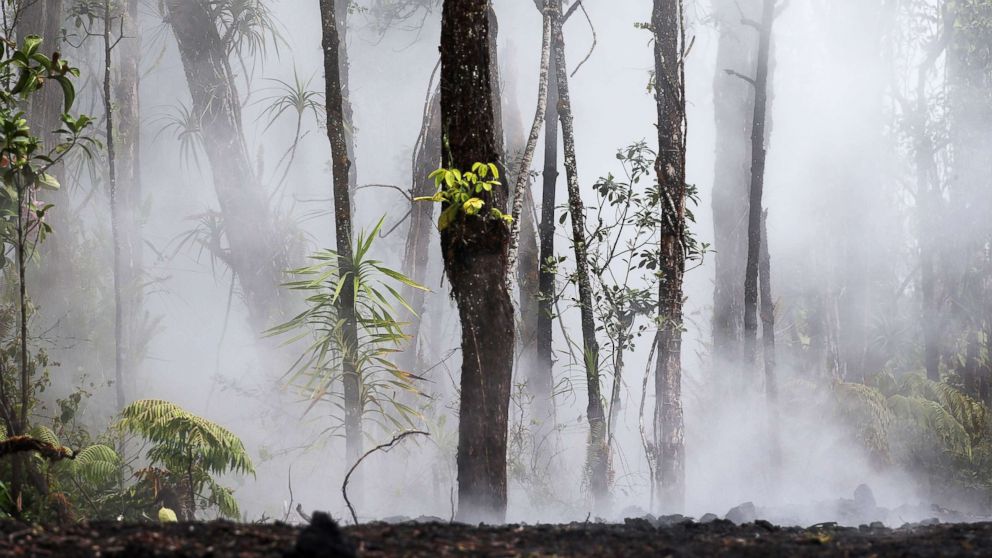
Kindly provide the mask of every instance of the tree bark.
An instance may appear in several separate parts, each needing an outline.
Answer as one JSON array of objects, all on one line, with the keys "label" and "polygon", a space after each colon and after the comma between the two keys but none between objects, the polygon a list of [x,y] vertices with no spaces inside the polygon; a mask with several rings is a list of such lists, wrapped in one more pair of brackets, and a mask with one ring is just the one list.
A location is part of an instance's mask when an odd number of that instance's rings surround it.
[{"label": "tree bark", "polygon": [[553,16],[554,44],[559,100],[559,115],[562,128],[570,214],[572,225],[572,240],[575,259],[583,344],[583,355],[587,386],[587,418],[590,429],[587,452],[589,483],[597,511],[604,511],[608,505],[609,493],[608,479],[609,471],[609,459],[605,417],[601,392],[599,369],[599,347],[597,339],[588,258],[588,248],[585,236],[585,207],[582,199],[577,171],[574,125],[570,102],[567,65],[565,56],[560,2],[552,0],[549,10]]},{"label": "tree bark", "polygon": [[346,26],[337,20],[336,5],[339,0],[320,0],[326,95],[327,132],[331,150],[336,245],[340,277],[348,277],[337,301],[338,316],[342,330],[342,374],[344,393],[346,457],[349,466],[357,461],[362,455],[362,418],[363,410],[360,372],[357,366],[358,338],[355,302],[357,287],[357,280],[353,267],[351,197],[350,162],[346,126],[347,118],[342,81],[342,68],[348,68],[348,63],[341,61],[340,39],[339,30]]},{"label": "tree bark", "polygon": [[210,162],[214,184],[224,221],[224,230],[230,249],[220,255],[238,277],[249,310],[252,326],[259,331],[269,328],[282,300],[279,284],[286,265],[276,230],[259,183],[253,173],[245,145],[241,117],[241,106],[233,79],[229,71],[226,51],[213,18],[203,3],[184,0],[165,0],[168,18],[176,38],[199,126],[206,154]]},{"label": "tree bark", "polygon": [[766,159],[765,130],[768,103],[767,99],[771,37],[775,14],[775,0],[763,0],[763,11],[760,25],[757,69],[754,81],[755,97],[751,139],[752,156],[749,195],[748,226],[748,245],[744,284],[744,345],[746,356],[753,372],[756,371],[759,356],[757,344],[758,314],[758,271],[760,255],[762,202]]},{"label": "tree bark", "polygon": [[684,241],[686,234],[686,123],[684,66],[685,46],[684,14],[682,0],[654,0],[652,19],[655,49],[655,74],[659,145],[656,167],[661,193],[662,224],[660,245],[659,338],[655,388],[656,404],[655,423],[657,456],[656,479],[659,504],[664,512],[679,513],[684,509],[685,479],[684,419],[681,398],[681,352],[683,321],[683,283],[686,253]]},{"label": "tree bark", "polygon": [[737,370],[743,356],[741,345],[743,334],[743,286],[741,282],[745,267],[747,248],[746,242],[748,169],[752,154],[748,140],[752,123],[747,107],[753,106],[754,90],[748,83],[727,74],[726,70],[754,68],[757,47],[752,38],[753,30],[741,23],[742,16],[757,18],[758,0],[714,0],[714,17],[717,22],[719,33],[717,64],[713,85],[716,140],[712,205],[714,230],[715,266],[713,332],[713,353],[716,368]]},{"label": "tree bark", "polygon": [[[509,229],[503,220],[462,214],[440,234],[445,268],[459,312],[462,332],[462,363],[457,460],[459,497],[457,519],[466,522],[502,522],[505,518],[507,496],[506,471],[507,428],[514,341],[513,307],[507,287]],[[445,0],[443,5],[441,44],[441,110],[446,149],[442,153],[443,167],[469,169],[475,162],[496,163],[501,155],[494,94],[498,87],[495,78],[492,44],[495,40],[490,0]],[[501,185],[485,197],[486,207],[506,212],[508,189]]]},{"label": "tree bark", "polygon": [[[535,398],[534,416],[549,428],[554,423],[553,380],[554,357],[553,352],[553,334],[555,286],[556,275],[553,264],[549,264],[555,257],[555,233],[556,229],[555,212],[557,182],[558,176],[559,128],[557,64],[553,55],[549,62],[549,79],[547,109],[545,115],[544,130],[545,136],[543,180],[541,206],[541,221],[538,235],[540,244],[538,261],[539,271],[538,284],[536,346],[537,362],[528,375],[528,383]],[[552,50],[556,51],[555,39],[552,35]]]}]

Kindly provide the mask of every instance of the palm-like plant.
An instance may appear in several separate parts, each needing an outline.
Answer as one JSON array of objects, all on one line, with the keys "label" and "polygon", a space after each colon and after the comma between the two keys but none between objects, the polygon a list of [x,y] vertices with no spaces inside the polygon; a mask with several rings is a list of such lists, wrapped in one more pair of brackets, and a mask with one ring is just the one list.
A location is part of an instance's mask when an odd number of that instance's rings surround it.
[{"label": "palm-like plant", "polygon": [[228,473],[254,474],[254,467],[240,438],[219,425],[189,412],[170,402],[159,400],[140,400],[132,403],[123,410],[116,426],[123,432],[138,435],[152,444],[146,455],[152,466],[138,473],[140,479],[155,483],[167,481],[175,486],[187,519],[193,519],[197,508],[216,506],[221,515],[236,519],[240,512],[231,490],[218,484],[213,476]]},{"label": "palm-like plant", "polygon": [[294,74],[292,83],[277,79],[269,79],[275,83],[275,93],[262,101],[267,104],[260,117],[268,120],[262,133],[267,131],[278,119],[288,112],[295,116],[295,131],[292,143],[276,164],[276,170],[285,163],[284,169],[272,192],[272,197],[282,188],[294,163],[300,142],[305,135],[302,131],[303,125],[303,118],[308,111],[313,114],[315,121],[319,124],[326,110],[322,94],[314,90],[310,89],[312,77],[303,82],[294,66]]},{"label": "palm-like plant", "polygon": [[171,133],[180,144],[180,163],[184,168],[189,169],[191,160],[198,169],[200,165],[199,154],[203,147],[203,141],[200,122],[199,118],[187,104],[180,103],[176,106],[172,107],[156,119],[161,124],[155,136],[155,140],[164,133]]},{"label": "palm-like plant", "polygon": [[[352,259],[348,266],[342,266],[339,255],[334,250],[323,250],[311,256],[316,263],[311,266],[291,271],[299,280],[286,284],[289,288],[307,294],[307,309],[289,321],[270,330],[270,335],[290,335],[287,344],[307,339],[309,343],[287,374],[288,381],[303,391],[310,401],[308,412],[321,401],[329,401],[337,411],[331,413],[336,417],[342,417],[344,408],[343,393],[338,389],[342,379],[342,362],[349,351],[353,351],[361,389],[359,415],[385,428],[391,425],[396,428],[410,427],[421,414],[401,400],[400,393],[419,394],[414,373],[400,369],[391,359],[408,340],[396,315],[396,306],[414,313],[397,290],[403,286],[427,290],[402,274],[385,266],[381,262],[370,257],[370,249],[383,224],[384,218],[367,234],[359,234]],[[344,346],[341,333],[342,320],[338,316],[337,302],[345,288],[354,289],[359,338],[357,347]],[[343,424],[343,420],[328,429],[334,433]],[[355,275],[339,273],[342,268],[353,270]]]}]

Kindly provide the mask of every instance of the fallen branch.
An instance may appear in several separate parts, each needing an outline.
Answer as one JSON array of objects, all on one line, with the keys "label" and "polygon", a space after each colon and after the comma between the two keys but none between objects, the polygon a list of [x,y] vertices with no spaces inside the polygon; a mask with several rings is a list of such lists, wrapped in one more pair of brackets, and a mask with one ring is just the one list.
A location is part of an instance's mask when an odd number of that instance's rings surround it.
[{"label": "fallen branch", "polygon": [[14,436],[0,442],[0,457],[21,453],[32,452],[36,452],[47,459],[54,461],[59,461],[65,459],[75,459],[75,454],[71,449],[61,446],[57,446],[48,442],[42,441],[29,436]]},{"label": "fallen branch", "polygon": [[355,525],[358,524],[357,514],[348,497],[347,492],[347,486],[351,476],[358,466],[369,456],[374,452],[382,450],[387,451],[397,443],[408,436],[416,434],[431,436],[428,432],[416,430],[405,431],[393,437],[391,441],[377,446],[367,451],[354,463],[345,476],[342,486],[342,493],[347,506],[352,516]]}]

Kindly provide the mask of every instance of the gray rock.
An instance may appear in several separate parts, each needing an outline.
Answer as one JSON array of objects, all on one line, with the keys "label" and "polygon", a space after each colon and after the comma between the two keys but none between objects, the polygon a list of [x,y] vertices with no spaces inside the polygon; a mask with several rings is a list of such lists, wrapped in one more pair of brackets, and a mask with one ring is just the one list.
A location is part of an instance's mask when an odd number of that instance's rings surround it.
[{"label": "gray rock", "polygon": [[729,510],[724,518],[738,525],[754,522],[757,517],[757,511],[755,505],[751,502],[746,502]]},{"label": "gray rock", "polygon": [[703,524],[710,523],[720,518],[714,514],[710,513],[705,513],[698,521],[698,523]]}]

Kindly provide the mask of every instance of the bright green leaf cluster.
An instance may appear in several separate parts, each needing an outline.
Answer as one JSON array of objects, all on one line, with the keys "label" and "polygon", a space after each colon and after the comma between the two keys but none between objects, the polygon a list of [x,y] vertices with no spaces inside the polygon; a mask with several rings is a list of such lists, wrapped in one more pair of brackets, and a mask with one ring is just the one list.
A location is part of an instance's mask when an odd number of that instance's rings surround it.
[{"label": "bright green leaf cluster", "polygon": [[[438,222],[438,229],[444,231],[463,213],[468,216],[486,216],[483,211],[486,202],[481,196],[491,192],[493,188],[501,185],[497,167],[493,164],[474,163],[470,172],[463,172],[454,168],[449,169],[441,168],[428,175],[435,181],[437,190],[434,196],[416,198],[416,201],[429,201],[443,204],[444,208]],[[512,217],[503,213],[498,208],[490,208],[489,216],[508,222],[512,222]]]}]

